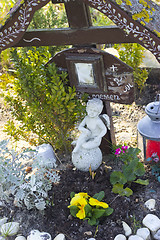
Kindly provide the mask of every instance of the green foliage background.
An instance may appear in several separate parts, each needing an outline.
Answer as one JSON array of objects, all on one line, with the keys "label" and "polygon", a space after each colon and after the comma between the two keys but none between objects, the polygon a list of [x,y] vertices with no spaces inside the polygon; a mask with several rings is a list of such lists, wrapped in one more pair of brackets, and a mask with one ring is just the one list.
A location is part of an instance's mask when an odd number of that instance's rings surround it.
[{"label": "green foliage background", "polygon": [[144,48],[140,45],[136,43],[131,43],[129,44],[115,44],[114,47],[115,48],[118,50],[120,56],[120,60],[121,60],[133,68],[133,71],[134,81],[137,87],[141,90],[143,89],[145,83],[148,76],[148,72],[145,68],[141,68],[139,67],[143,60],[144,54],[143,56],[144,50]]},{"label": "green foliage background", "polygon": [[[58,73],[54,63],[44,66],[51,56],[48,47],[38,48],[39,49],[33,48],[32,50],[24,51],[13,50],[12,57],[13,55],[14,66],[16,70],[16,77],[13,86],[13,91],[9,91],[5,98],[11,109],[13,117],[20,122],[20,125],[14,123],[14,121],[9,121],[6,127],[6,131],[18,141],[21,137],[33,144],[47,142],[51,144],[54,148],[67,151],[70,145],[71,132],[74,128],[75,122],[82,118],[84,111],[84,107],[81,103],[81,101],[76,98],[76,93],[75,89],[68,86],[67,73]],[[30,134],[35,134],[34,136]]]}]

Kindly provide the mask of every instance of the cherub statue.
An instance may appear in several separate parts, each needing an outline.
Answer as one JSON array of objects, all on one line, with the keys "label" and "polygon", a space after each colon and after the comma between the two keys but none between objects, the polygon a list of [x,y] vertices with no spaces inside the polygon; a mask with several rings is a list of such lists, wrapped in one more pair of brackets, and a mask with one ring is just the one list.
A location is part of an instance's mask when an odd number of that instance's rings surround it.
[{"label": "cherub statue", "polygon": [[[100,115],[103,109],[103,103],[100,99],[96,98],[93,98],[87,102],[86,111],[87,111],[87,115],[80,124],[78,128],[78,130],[80,130],[82,132],[77,141],[75,141],[76,145],[73,151],[73,153],[77,153],[81,148],[81,147],[85,149],[92,149],[100,146],[102,138],[107,132],[107,128],[108,126],[109,129],[110,123],[109,118],[107,114]],[[101,118],[106,122],[107,127],[106,127],[104,123]]]}]

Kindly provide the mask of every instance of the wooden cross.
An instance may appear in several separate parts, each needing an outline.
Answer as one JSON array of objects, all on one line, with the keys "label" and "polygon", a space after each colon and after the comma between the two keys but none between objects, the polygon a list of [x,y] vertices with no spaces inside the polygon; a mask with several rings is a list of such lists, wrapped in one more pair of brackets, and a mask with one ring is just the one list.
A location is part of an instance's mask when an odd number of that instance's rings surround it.
[{"label": "wooden cross", "polygon": [[[74,48],[65,51],[54,56],[51,61],[55,61],[58,67],[64,68],[68,72],[71,85],[76,85],[77,92],[87,92],[92,97],[97,97],[103,100],[105,106],[104,111],[110,116],[111,122],[111,130],[108,139],[113,143],[115,143],[115,139],[110,102],[115,102],[129,104],[133,102],[134,98],[133,96],[132,69],[115,57],[96,48],[96,44],[119,43],[126,43],[136,42],[147,48],[154,54],[158,61],[160,61],[160,39],[154,33],[150,31],[138,22],[133,20],[130,15],[124,11],[111,0],[52,0],[53,4],[60,3],[64,3],[70,28],[66,29],[61,29],[34,30],[26,32],[26,30],[32,18],[35,11],[47,4],[50,0],[25,0],[23,4],[20,5],[20,0],[15,8],[10,11],[10,16],[7,20],[4,26],[1,26],[0,31],[0,52],[8,47],[39,46],[66,45],[73,45]],[[109,17],[118,27],[92,27],[91,18],[89,10],[89,5]],[[88,85],[80,78],[76,71],[76,66],[82,66],[82,63],[88,66],[93,73],[93,78],[90,78]]]}]

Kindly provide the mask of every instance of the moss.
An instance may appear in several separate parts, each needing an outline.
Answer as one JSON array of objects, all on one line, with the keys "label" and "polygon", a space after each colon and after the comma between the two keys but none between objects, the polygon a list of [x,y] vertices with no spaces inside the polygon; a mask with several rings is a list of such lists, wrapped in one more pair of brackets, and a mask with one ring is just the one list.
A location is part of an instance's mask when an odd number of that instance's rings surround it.
[{"label": "moss", "polygon": [[[146,25],[145,24],[150,22],[151,21],[152,21],[151,15],[152,16],[154,11],[156,10],[150,6],[147,1],[143,0],[139,0],[139,4],[143,5],[143,9],[139,12],[132,15],[132,18],[135,20],[139,20],[142,25]],[[124,3],[125,1],[126,5],[132,6],[132,2],[129,0],[116,0],[116,3],[120,5],[121,5],[123,1]]]},{"label": "moss", "polygon": [[116,2],[119,6],[120,5],[123,3],[122,0],[116,0]]},{"label": "moss", "polygon": [[138,13],[132,15],[132,18],[135,20],[142,19],[142,21],[144,21],[148,23],[149,23],[149,22],[151,19],[152,12],[150,10],[150,15],[149,13],[146,9],[142,9],[142,11]]},{"label": "moss", "polygon": [[[132,5],[132,4],[130,0],[125,0],[126,4],[127,5],[133,6]],[[116,2],[119,6],[120,5],[124,2],[121,0],[116,0]]]},{"label": "moss", "polygon": [[160,36],[160,32],[159,32],[155,30],[154,31],[159,38]]}]

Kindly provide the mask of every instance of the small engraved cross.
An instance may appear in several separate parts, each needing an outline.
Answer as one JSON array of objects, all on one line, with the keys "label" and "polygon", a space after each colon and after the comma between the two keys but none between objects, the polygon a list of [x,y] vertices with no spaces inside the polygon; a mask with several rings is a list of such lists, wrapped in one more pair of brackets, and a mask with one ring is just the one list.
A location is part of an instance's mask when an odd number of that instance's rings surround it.
[{"label": "small engraved cross", "polygon": [[110,68],[113,72],[117,71],[119,69],[114,65],[113,64]]}]

